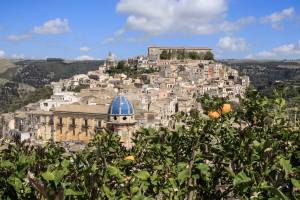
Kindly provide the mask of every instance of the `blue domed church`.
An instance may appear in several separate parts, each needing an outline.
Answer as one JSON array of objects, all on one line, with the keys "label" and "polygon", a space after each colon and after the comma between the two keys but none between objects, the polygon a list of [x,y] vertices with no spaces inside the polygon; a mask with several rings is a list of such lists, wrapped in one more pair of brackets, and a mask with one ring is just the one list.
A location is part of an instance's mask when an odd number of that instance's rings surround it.
[{"label": "blue domed church", "polygon": [[134,133],[135,129],[136,122],[135,117],[135,113],[133,105],[125,96],[121,95],[117,95],[113,100],[109,108],[108,113],[108,128],[110,129],[116,133],[121,137],[121,141],[124,145],[127,148],[131,148],[133,144],[131,139]]}]

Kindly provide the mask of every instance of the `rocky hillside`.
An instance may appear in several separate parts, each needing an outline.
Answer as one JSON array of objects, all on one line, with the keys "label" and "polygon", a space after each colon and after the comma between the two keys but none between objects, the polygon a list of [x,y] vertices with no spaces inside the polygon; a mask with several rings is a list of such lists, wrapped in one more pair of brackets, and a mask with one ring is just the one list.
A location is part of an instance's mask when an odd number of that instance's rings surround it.
[{"label": "rocky hillside", "polygon": [[300,106],[300,63],[295,61],[250,61],[228,60],[223,62],[232,67],[236,69],[243,75],[249,75],[250,79],[252,85],[264,94],[269,95],[272,93],[275,88],[280,89],[285,88],[285,95],[288,101],[293,105]]},{"label": "rocky hillside", "polygon": [[76,74],[85,73],[89,71],[98,69],[98,68],[103,61],[77,61],[71,62],[57,61],[35,60],[13,61],[15,60],[0,60],[0,112],[12,112],[30,103],[38,101],[43,98],[48,98],[52,93],[51,89],[45,86],[53,81],[57,81],[61,79],[69,78]]},{"label": "rocky hillside", "polygon": [[0,78],[8,79],[8,80],[19,83],[24,83],[33,86],[37,88],[42,87],[46,84],[48,84],[53,81],[58,81],[59,79],[63,79],[68,78],[76,74],[86,73],[89,71],[98,69],[98,68],[103,61],[76,61],[72,62],[56,61],[34,60],[26,60],[22,61],[14,62],[15,67],[8,68],[4,73],[0,73]]}]

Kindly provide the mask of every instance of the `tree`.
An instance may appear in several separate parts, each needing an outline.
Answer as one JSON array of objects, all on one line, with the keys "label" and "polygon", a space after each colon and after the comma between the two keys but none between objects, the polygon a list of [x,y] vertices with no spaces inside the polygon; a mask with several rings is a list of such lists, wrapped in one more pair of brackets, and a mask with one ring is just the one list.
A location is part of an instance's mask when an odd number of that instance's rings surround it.
[{"label": "tree", "polygon": [[170,59],[170,55],[167,50],[163,50],[160,55],[160,59],[163,60],[169,60]]},{"label": "tree", "polygon": [[186,57],[185,51],[183,50],[178,50],[177,53],[177,59],[180,60],[184,60]]},{"label": "tree", "polygon": [[121,70],[125,68],[126,68],[126,62],[124,61],[119,61],[117,65],[117,69]]},{"label": "tree", "polygon": [[43,147],[37,146],[31,146],[25,143],[1,141],[0,160],[0,196],[4,199],[149,199],[300,199],[300,137],[299,122],[294,126],[289,125],[287,115],[286,105],[282,95],[277,93],[269,99],[256,91],[247,91],[246,96],[232,112],[224,113],[220,112],[221,105],[229,102],[225,99],[210,99],[206,97],[200,100],[206,113],[213,109],[221,113],[219,118],[212,119],[194,110],[189,114],[181,112],[173,117],[177,124],[176,129],[141,129],[134,136],[133,140],[135,144],[132,149],[125,149],[120,142],[120,138],[115,134],[104,130],[96,135],[83,151],[72,154],[68,153],[60,144],[50,143]]},{"label": "tree", "polygon": [[210,51],[206,52],[206,54],[204,56],[204,60],[214,60],[214,54]]},{"label": "tree", "polygon": [[193,60],[199,60],[200,58],[199,54],[198,53],[193,51],[194,52],[189,52],[188,55],[189,58]]}]

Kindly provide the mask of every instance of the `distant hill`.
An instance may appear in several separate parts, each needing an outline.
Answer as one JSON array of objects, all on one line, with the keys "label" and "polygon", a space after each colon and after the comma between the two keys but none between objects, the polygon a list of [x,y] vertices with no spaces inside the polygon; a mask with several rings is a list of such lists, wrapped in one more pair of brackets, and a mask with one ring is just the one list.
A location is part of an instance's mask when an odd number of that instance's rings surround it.
[{"label": "distant hill", "polygon": [[9,69],[18,67],[14,64],[16,63],[12,60],[4,59],[0,59],[0,74],[1,74],[8,70]]},{"label": "distant hill", "polygon": [[252,85],[264,94],[269,95],[272,93],[275,88],[286,88],[286,97],[290,104],[297,106],[300,106],[300,65],[299,61],[273,61],[251,60],[227,60],[222,62],[236,69],[243,75],[249,75],[250,79]]},{"label": "distant hill", "polygon": [[6,60],[2,59],[0,62],[0,112],[12,112],[30,103],[36,102],[43,98],[49,98],[52,92],[51,89],[45,86],[53,81],[69,78],[77,74],[85,74],[89,71],[96,70],[104,61],[78,61],[48,60],[11,60]]},{"label": "distant hill", "polygon": [[[14,67],[6,67],[6,70],[0,73],[0,78],[2,78],[19,83],[25,83],[38,88],[50,83],[50,82],[68,78],[76,74],[86,73],[90,71],[98,69],[103,62],[104,61],[77,61],[71,62],[57,61],[35,60],[25,60],[23,61],[18,61],[13,63]],[[0,64],[0,70],[1,68],[1,62]]]}]

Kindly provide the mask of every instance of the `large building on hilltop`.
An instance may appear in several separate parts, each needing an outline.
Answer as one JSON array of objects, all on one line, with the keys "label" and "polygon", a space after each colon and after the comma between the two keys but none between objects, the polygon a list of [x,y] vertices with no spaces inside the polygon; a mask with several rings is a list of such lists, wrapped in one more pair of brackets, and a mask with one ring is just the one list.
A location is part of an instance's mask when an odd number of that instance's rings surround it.
[{"label": "large building on hilltop", "polygon": [[[189,53],[194,52],[198,54],[204,54],[213,50],[207,47],[164,47],[150,46],[152,47],[148,47],[148,59],[151,61],[155,61],[160,60],[160,55],[161,55],[163,51],[165,51],[169,53],[179,53],[179,52],[184,54],[188,54]],[[173,58],[176,59],[177,59],[177,57]]]}]

